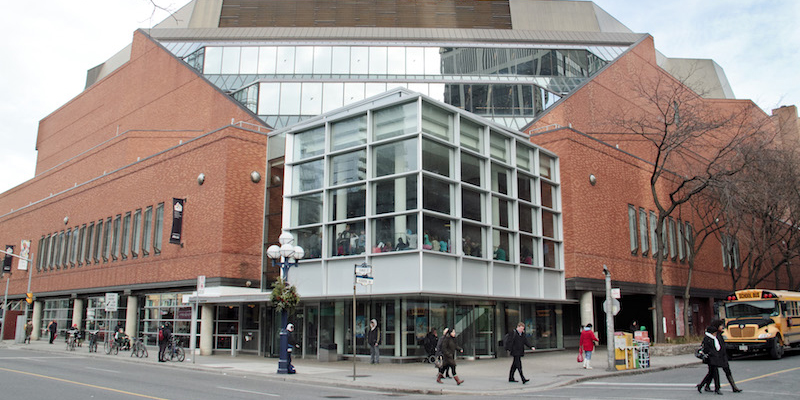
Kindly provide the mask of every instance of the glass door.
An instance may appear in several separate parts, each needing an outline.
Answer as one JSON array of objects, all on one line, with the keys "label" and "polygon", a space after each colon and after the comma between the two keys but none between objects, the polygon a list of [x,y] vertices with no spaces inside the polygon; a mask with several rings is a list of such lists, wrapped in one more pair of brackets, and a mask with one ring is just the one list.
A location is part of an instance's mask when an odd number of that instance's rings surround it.
[{"label": "glass door", "polygon": [[307,305],[305,308],[305,323],[306,325],[304,330],[305,334],[304,341],[303,343],[305,348],[303,353],[305,358],[316,358],[318,348],[319,326],[319,305]]},{"label": "glass door", "polygon": [[259,341],[260,315],[261,317],[260,305],[255,303],[250,304],[245,304],[242,308],[242,328],[240,340],[241,340],[241,345],[240,347],[243,352],[254,353],[259,353]]},{"label": "glass door", "polygon": [[460,344],[464,350],[463,355],[467,357],[481,357],[494,356],[495,352],[493,344],[494,306],[488,305],[460,305],[456,306],[455,324],[454,324]]}]

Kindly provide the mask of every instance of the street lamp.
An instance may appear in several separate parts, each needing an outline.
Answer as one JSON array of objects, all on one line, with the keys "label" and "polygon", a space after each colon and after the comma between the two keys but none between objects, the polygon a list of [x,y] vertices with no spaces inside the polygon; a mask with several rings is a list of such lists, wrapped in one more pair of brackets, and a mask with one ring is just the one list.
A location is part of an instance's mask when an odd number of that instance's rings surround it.
[{"label": "street lamp", "polygon": [[[291,233],[284,231],[279,237],[280,246],[276,245],[271,245],[267,250],[267,257],[271,259],[274,266],[280,267],[280,273],[281,279],[288,284],[288,272],[290,267],[298,265],[297,260],[304,258],[304,248],[292,245],[294,239]],[[288,311],[284,308],[281,313],[280,349],[278,369],[276,373],[283,374],[294,373],[293,368],[290,372],[290,365],[288,347],[288,339],[289,333],[286,328],[288,324]]]}]

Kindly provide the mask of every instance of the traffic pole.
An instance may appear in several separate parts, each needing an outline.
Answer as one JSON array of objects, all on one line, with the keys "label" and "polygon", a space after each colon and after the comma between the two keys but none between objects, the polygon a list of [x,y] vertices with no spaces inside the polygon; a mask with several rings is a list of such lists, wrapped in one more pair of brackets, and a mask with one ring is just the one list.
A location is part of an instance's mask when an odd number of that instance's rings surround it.
[{"label": "traffic pole", "polygon": [[607,331],[607,347],[608,371],[616,371],[615,362],[614,329],[614,316],[612,311],[613,301],[611,291],[611,281],[610,272],[605,264],[603,270],[605,278],[606,303],[607,307],[605,307]]}]

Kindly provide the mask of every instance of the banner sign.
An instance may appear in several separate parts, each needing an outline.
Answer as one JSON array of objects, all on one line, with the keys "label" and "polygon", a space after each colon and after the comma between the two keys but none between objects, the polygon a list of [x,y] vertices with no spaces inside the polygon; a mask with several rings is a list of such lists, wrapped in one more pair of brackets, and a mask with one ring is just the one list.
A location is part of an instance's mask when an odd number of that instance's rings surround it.
[{"label": "banner sign", "polygon": [[3,259],[3,263],[2,272],[5,273],[11,273],[12,267],[13,256],[12,255],[14,252],[14,245],[6,245],[5,250],[5,254]]},{"label": "banner sign", "polygon": [[30,248],[31,242],[28,240],[21,240],[20,249],[20,259],[18,263],[18,270],[27,270],[28,262],[30,255]]},{"label": "banner sign", "polygon": [[172,208],[173,212],[173,216],[172,229],[169,242],[173,244],[180,244],[182,237],[182,220],[184,204],[184,199],[173,198]]}]

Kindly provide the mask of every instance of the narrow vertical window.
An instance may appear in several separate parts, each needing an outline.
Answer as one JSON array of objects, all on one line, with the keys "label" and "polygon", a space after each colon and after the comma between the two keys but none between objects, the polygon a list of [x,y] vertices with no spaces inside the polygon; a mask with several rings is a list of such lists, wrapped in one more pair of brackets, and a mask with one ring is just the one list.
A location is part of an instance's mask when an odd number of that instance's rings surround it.
[{"label": "narrow vertical window", "polygon": [[113,227],[113,235],[111,243],[112,261],[116,261],[120,255],[120,233],[121,223],[122,217],[120,213],[114,218]]},{"label": "narrow vertical window", "polygon": [[94,220],[87,226],[86,236],[85,243],[86,241],[85,252],[85,260],[86,264],[90,264],[92,261],[94,246]]},{"label": "narrow vertical window", "polygon": [[112,232],[111,227],[112,221],[112,217],[108,217],[105,223],[103,239],[103,261],[107,263],[111,255],[111,236]]},{"label": "narrow vertical window", "polygon": [[153,250],[155,255],[159,255],[161,253],[162,237],[163,222],[164,210],[164,203],[159,203],[156,209],[155,216],[155,222],[153,240]]},{"label": "narrow vertical window", "polygon": [[683,224],[681,220],[677,220],[676,226],[677,240],[678,259],[681,261],[685,261],[685,253],[684,248],[685,243],[683,233]]},{"label": "narrow vertical window", "polygon": [[636,208],[632,205],[628,205],[629,228],[630,244],[630,249],[632,254],[636,254],[638,250],[638,238],[637,229],[636,212]]},{"label": "narrow vertical window", "polygon": [[650,229],[649,228],[650,234],[650,240],[653,258],[657,257],[658,253],[658,246],[656,232],[657,222],[657,218],[654,211],[649,211]]},{"label": "narrow vertical window", "polygon": [[639,234],[641,251],[643,256],[647,256],[649,250],[648,245],[648,231],[647,224],[648,220],[646,211],[642,208],[639,208]]},{"label": "narrow vertical window", "polygon": [[694,242],[693,234],[691,225],[688,221],[685,224],[685,233],[684,235],[686,243],[686,255],[687,259],[691,260]]},{"label": "narrow vertical window", "polygon": [[151,234],[153,207],[149,205],[145,211],[144,215],[143,230],[143,238],[142,251],[143,257],[148,256],[150,252],[151,240]]},{"label": "narrow vertical window", "polygon": [[121,254],[122,260],[127,259],[130,248],[130,239],[131,217],[131,213],[127,212],[124,217],[122,226],[121,241],[120,239]]},{"label": "narrow vertical window", "polygon": [[79,236],[78,257],[77,261],[78,265],[83,265],[87,261],[85,256],[86,256],[87,241],[86,238],[86,231],[87,225],[85,224],[81,226]]},{"label": "narrow vertical window", "polygon": [[669,245],[670,259],[675,260],[677,255],[676,248],[676,240],[675,225],[675,221],[671,216],[669,219]]},{"label": "narrow vertical window", "polygon": [[36,265],[37,271],[41,271],[43,262],[43,251],[45,240],[45,236],[43,235],[40,239],[37,249],[38,249],[38,252]]},{"label": "narrow vertical window", "polygon": [[729,255],[727,245],[727,236],[723,234],[722,234],[720,238],[722,254],[722,263],[723,269],[727,269],[729,265]]},{"label": "narrow vertical window", "polygon": [[61,263],[66,269],[70,263],[71,259],[70,255],[71,249],[72,229],[67,229],[64,237],[62,255]]},{"label": "narrow vertical window", "polygon": [[81,229],[77,226],[73,228],[72,239],[72,246],[70,262],[71,266],[80,265],[79,260],[80,247],[81,237]]},{"label": "narrow vertical window", "polygon": [[94,262],[97,263],[103,258],[103,247],[102,242],[103,234],[104,228],[103,230],[104,224],[102,219],[97,222],[95,233],[94,246],[95,250],[94,257]]},{"label": "narrow vertical window", "polygon": [[142,210],[137,208],[133,216],[132,228],[131,249],[131,253],[133,258],[137,257],[140,250],[141,238],[141,216]]}]

